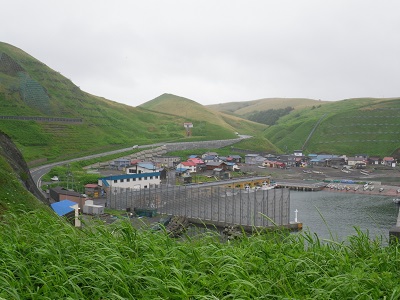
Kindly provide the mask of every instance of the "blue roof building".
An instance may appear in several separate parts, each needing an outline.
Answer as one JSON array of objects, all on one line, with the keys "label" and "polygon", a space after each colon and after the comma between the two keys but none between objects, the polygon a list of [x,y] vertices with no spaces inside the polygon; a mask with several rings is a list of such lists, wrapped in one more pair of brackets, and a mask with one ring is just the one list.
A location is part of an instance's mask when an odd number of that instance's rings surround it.
[{"label": "blue roof building", "polygon": [[78,204],[74,202],[69,200],[61,200],[63,201],[52,203],[51,205],[52,209],[60,216],[64,216],[70,213],[75,211],[75,208],[72,207]]}]

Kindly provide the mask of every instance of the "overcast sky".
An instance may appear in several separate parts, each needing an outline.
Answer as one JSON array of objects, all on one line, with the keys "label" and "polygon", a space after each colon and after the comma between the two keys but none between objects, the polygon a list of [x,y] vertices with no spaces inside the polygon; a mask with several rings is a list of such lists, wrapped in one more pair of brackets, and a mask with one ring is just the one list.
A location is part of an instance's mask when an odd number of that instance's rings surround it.
[{"label": "overcast sky", "polygon": [[137,106],[164,93],[170,93],[191,99],[204,105],[235,101],[245,101],[273,97],[301,97],[325,100],[337,100],[359,97],[399,97],[400,45],[400,1],[396,0],[246,0],[169,0],[115,1],[63,0],[7,1],[1,0],[0,40],[20,48],[70,79],[84,91],[132,106]]}]

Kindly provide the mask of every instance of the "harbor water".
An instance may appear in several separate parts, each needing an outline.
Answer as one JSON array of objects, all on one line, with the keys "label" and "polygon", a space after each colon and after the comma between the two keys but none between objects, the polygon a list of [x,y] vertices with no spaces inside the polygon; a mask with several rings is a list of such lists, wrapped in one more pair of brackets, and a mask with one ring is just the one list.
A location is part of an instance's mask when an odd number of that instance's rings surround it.
[{"label": "harbor water", "polygon": [[319,192],[305,192],[291,191],[290,196],[291,200],[290,207],[291,220],[294,221],[296,216],[295,210],[297,210],[297,221],[303,223],[303,231],[308,231],[317,235],[320,240],[327,239],[332,239],[339,242],[346,241],[348,236],[357,234],[355,227],[364,232],[368,232],[371,239],[382,238],[382,243],[387,244],[389,236],[389,229],[396,224],[398,214],[399,206],[392,201],[393,197],[374,195],[369,195],[341,192],[317,191]]}]

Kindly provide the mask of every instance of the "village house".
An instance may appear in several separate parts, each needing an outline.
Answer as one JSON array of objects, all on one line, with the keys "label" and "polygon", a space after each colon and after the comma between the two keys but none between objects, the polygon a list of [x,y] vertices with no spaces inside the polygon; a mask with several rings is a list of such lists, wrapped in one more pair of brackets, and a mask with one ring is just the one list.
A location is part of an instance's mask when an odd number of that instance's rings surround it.
[{"label": "village house", "polygon": [[219,168],[223,170],[226,170],[227,168],[226,163],[222,162],[211,161],[207,163],[206,164],[206,169],[209,170],[213,170],[217,168]]},{"label": "village house", "polygon": [[396,160],[392,157],[384,157],[381,163],[381,164],[386,166],[395,167],[396,165]]},{"label": "village house", "polygon": [[56,202],[59,202],[63,200],[69,200],[74,202],[78,204],[80,209],[81,208],[82,208],[84,204],[84,200],[87,198],[83,196],[80,193],[73,191],[67,189],[59,186],[52,188],[49,189],[49,195],[50,199]]},{"label": "village house", "polygon": [[224,162],[226,166],[226,169],[230,171],[236,172],[240,171],[240,168],[236,163],[232,162]]},{"label": "village house", "polygon": [[230,155],[227,157],[227,161],[230,162],[241,163],[242,159],[243,158],[239,155]]},{"label": "village house", "polygon": [[87,184],[83,187],[85,188],[85,193],[88,197],[95,198],[99,198],[103,196],[104,196],[104,192],[98,184]]},{"label": "village house", "polygon": [[113,161],[110,165],[111,168],[114,168],[119,170],[130,166],[132,160],[124,158],[120,158]]},{"label": "village house", "polygon": [[262,165],[262,166],[272,168],[285,168],[286,166],[284,162],[276,161],[265,160]]},{"label": "village house", "polygon": [[126,169],[126,174],[139,174],[144,173],[155,172],[157,169],[155,165],[151,162],[146,162],[140,161],[142,162],[137,162],[137,163],[127,168]]},{"label": "village house", "polygon": [[213,176],[217,177],[217,178],[222,180],[226,179],[230,179],[230,173],[225,171],[224,169],[220,168],[217,168],[213,169]]},{"label": "village house", "polygon": [[366,158],[362,157],[358,156],[359,157],[348,157],[347,161],[347,165],[350,166],[356,167],[358,165],[364,165],[366,164],[365,159]]},{"label": "village house", "polygon": [[161,167],[174,168],[181,160],[179,156],[158,156],[154,158],[154,163],[159,167]]},{"label": "village house", "polygon": [[218,158],[218,153],[214,152],[207,152],[203,154],[202,154],[201,158],[205,161],[207,160],[204,158],[209,157],[213,157],[215,158],[213,159]]},{"label": "village house", "polygon": [[294,156],[298,156],[302,157],[303,155],[303,151],[301,150],[294,150],[293,154]]},{"label": "village house", "polygon": [[202,158],[202,159],[204,162],[205,163],[219,161],[219,157],[217,156],[212,155],[208,155],[203,157]]},{"label": "village house", "polygon": [[197,164],[192,161],[185,161],[180,163],[175,167],[178,169],[185,169],[189,171],[187,172],[194,173],[192,172],[197,172]]},{"label": "village house", "polygon": [[382,160],[380,157],[374,156],[373,157],[369,157],[368,159],[368,163],[371,165],[377,165],[381,164]]},{"label": "village house", "polygon": [[262,164],[265,160],[266,159],[262,156],[258,154],[246,154],[245,157],[245,164],[254,165],[262,165]]},{"label": "village house", "polygon": [[279,161],[285,163],[286,166],[289,167],[296,166],[296,161],[298,158],[299,157],[292,154],[289,155],[282,155],[279,157]]},{"label": "village house", "polygon": [[60,202],[56,202],[51,204],[51,207],[58,216],[66,218],[68,222],[77,227],[81,227],[81,222],[79,218],[79,205],[73,201],[67,200],[61,200]]},{"label": "village house", "polygon": [[190,158],[186,161],[189,161],[195,163],[196,165],[200,165],[205,163],[202,159],[198,158]]}]

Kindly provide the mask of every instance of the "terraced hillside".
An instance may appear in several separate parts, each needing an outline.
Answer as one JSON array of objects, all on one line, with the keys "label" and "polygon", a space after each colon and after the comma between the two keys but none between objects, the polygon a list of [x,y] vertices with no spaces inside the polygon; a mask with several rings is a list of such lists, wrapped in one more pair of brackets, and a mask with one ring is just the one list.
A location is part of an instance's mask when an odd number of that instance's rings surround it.
[{"label": "terraced hillside", "polygon": [[279,124],[266,129],[266,137],[282,149],[290,151],[297,149],[302,149],[309,153],[331,153],[352,155],[363,153],[370,155],[386,156],[395,155],[400,147],[400,99],[350,99],[327,104],[318,108],[293,112],[280,120]]}]

